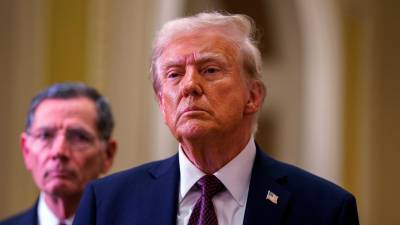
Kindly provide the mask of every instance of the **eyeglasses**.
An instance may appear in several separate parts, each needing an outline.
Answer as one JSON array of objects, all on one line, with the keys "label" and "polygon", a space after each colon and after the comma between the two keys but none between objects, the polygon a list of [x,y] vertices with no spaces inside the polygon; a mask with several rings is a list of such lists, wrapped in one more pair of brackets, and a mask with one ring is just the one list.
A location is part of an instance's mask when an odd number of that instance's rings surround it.
[{"label": "eyeglasses", "polygon": [[99,138],[95,135],[81,128],[68,128],[63,130],[52,128],[42,128],[35,131],[28,132],[28,135],[33,138],[35,146],[40,150],[46,150],[52,148],[55,141],[60,135],[63,135],[66,143],[70,149],[75,150],[84,150],[94,145]]}]

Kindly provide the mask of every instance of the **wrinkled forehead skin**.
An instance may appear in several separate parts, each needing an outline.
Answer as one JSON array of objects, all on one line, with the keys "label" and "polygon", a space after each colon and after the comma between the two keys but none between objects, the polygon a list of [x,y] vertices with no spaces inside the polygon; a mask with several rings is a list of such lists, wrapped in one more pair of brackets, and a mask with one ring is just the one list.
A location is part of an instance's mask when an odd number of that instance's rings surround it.
[{"label": "wrinkled forehead skin", "polygon": [[[157,94],[161,87],[159,81],[160,64],[160,60],[165,50],[169,48],[172,44],[176,45],[180,40],[199,37],[205,37],[205,39],[217,36],[219,42],[228,42],[231,47],[236,51],[236,59],[238,62],[242,62],[242,56],[240,50],[240,39],[238,34],[226,28],[222,27],[215,27],[209,28],[205,27],[201,27],[192,30],[186,29],[181,32],[178,30],[176,30],[170,34],[167,34],[166,37],[159,37],[157,41],[155,47],[161,43],[158,49],[154,49],[153,56],[153,63],[151,70],[153,78],[153,84],[154,90]],[[209,45],[209,47],[218,47],[218,44],[214,45]],[[208,42],[204,45],[209,44]]]}]

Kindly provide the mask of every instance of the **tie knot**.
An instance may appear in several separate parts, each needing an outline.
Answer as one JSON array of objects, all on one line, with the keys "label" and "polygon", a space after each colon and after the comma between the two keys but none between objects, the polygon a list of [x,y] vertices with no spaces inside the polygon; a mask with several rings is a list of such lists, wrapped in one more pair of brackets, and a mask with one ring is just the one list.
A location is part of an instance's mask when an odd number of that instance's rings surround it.
[{"label": "tie knot", "polygon": [[216,194],[223,190],[224,189],[224,185],[222,183],[218,178],[213,175],[206,175],[204,176],[198,180],[197,184],[201,190],[202,194],[203,195],[204,195],[211,198]]}]

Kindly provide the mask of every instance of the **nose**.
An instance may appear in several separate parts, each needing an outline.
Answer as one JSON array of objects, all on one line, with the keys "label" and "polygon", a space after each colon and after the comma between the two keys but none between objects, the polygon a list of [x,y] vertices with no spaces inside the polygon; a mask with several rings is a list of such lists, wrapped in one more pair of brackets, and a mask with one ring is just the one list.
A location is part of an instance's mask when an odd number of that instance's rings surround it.
[{"label": "nose", "polygon": [[51,146],[51,155],[53,159],[58,159],[65,160],[69,158],[69,145],[65,136],[66,135],[57,135],[57,136],[54,140]]},{"label": "nose", "polygon": [[195,68],[190,68],[188,69],[187,69],[186,73],[182,81],[181,80],[182,89],[182,93],[184,97],[188,97],[190,96],[197,97],[203,95],[202,78],[200,74],[199,74]]}]

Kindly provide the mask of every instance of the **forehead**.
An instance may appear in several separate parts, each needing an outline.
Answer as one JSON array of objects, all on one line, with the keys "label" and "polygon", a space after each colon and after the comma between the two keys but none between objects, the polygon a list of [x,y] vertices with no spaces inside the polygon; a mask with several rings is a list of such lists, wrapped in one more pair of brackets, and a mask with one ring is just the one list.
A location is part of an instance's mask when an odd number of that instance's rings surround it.
[{"label": "forehead", "polygon": [[94,102],[89,99],[85,97],[77,97],[79,98],[63,99],[47,99],[41,102],[38,106],[34,114],[33,120],[32,127],[40,127],[45,126],[60,127],[67,126],[68,124],[84,126],[90,128],[95,128],[95,123],[97,115],[95,106]]},{"label": "forehead", "polygon": [[172,39],[166,44],[162,53],[159,59],[159,65],[163,67],[170,65],[168,64],[183,63],[193,63],[201,61],[214,60],[218,60],[227,61],[236,60],[238,47],[234,42],[227,37],[216,32],[206,31],[196,31],[182,36],[178,36]]}]

